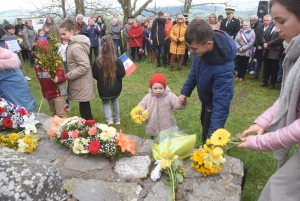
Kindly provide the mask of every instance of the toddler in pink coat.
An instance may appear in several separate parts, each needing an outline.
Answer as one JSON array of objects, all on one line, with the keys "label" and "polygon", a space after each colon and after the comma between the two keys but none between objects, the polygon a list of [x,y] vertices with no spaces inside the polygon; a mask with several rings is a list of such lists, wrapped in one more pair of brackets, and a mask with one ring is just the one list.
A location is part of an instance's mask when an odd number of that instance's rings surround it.
[{"label": "toddler in pink coat", "polygon": [[157,73],[152,76],[150,80],[150,91],[142,100],[138,105],[142,106],[144,110],[148,109],[148,119],[146,122],[146,134],[150,136],[151,139],[154,139],[158,132],[172,127],[176,127],[177,125],[175,117],[173,113],[173,109],[177,110],[186,109],[187,101],[180,105],[178,102],[178,98],[175,94],[171,92],[170,88],[167,85],[166,79],[164,75],[160,73]]}]

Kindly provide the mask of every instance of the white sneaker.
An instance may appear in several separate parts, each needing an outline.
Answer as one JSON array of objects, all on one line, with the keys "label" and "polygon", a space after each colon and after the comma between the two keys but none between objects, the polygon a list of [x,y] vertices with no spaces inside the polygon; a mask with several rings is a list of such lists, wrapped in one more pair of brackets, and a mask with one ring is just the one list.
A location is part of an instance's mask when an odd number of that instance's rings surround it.
[{"label": "white sneaker", "polygon": [[122,123],[119,122],[115,122],[115,125],[120,125]]},{"label": "white sneaker", "polygon": [[255,74],[255,71],[250,71],[249,75],[250,74]]},{"label": "white sneaker", "polygon": [[27,76],[25,76],[25,78],[28,82],[29,81],[31,80],[32,79]]}]

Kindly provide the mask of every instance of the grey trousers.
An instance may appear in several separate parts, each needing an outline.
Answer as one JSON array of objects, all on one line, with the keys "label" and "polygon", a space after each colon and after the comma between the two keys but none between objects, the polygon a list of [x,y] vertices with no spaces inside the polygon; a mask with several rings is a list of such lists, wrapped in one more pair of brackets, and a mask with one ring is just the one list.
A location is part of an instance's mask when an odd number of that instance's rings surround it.
[{"label": "grey trousers", "polygon": [[298,157],[298,153],[296,152],[287,162],[272,175],[266,184],[258,200],[259,201],[299,201],[300,199],[300,175],[298,163],[299,158]]},{"label": "grey trousers", "polygon": [[[103,108],[104,110],[105,116],[107,123],[113,122],[115,123],[120,122],[120,116],[119,105],[118,98],[113,98],[115,99],[102,99]],[[112,113],[110,103],[112,103],[113,112],[113,116]]]}]

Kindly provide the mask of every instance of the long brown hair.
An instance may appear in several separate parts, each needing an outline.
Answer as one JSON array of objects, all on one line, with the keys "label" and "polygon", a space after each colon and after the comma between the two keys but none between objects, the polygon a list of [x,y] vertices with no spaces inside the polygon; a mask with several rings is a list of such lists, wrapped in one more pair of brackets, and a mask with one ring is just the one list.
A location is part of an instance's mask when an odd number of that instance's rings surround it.
[{"label": "long brown hair", "polygon": [[115,48],[114,43],[111,37],[109,35],[101,40],[101,52],[98,57],[97,60],[98,63],[103,72],[103,80],[105,84],[108,83],[112,87],[116,79],[116,73],[117,75],[116,68],[116,62],[117,58]]},{"label": "long brown hair", "polygon": [[294,14],[298,17],[299,20],[300,18],[300,7],[299,0],[270,0],[269,4],[269,8],[271,9],[274,3],[278,2],[279,3],[283,6],[289,11]]}]

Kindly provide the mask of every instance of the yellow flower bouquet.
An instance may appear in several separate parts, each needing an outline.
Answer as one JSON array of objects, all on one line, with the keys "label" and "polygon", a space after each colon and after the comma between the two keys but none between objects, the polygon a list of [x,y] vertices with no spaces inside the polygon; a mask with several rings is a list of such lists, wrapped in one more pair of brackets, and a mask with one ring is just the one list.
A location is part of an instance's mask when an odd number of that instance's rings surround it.
[{"label": "yellow flower bouquet", "polygon": [[141,124],[148,119],[148,110],[144,110],[142,106],[137,106],[133,108],[130,113],[131,117],[137,124]]},{"label": "yellow flower bouquet", "polygon": [[236,142],[230,141],[230,137],[231,135],[227,130],[223,129],[218,129],[212,134],[211,138],[206,140],[206,144],[205,144],[199,149],[195,150],[193,154],[190,159],[192,161],[191,166],[197,171],[203,174],[204,176],[212,174],[216,174],[222,170],[222,167],[226,160],[223,156],[224,152],[223,148],[229,145],[230,144],[238,144],[241,142]]},{"label": "yellow flower bouquet", "polygon": [[164,183],[172,188],[172,194],[168,196],[168,201],[175,201],[175,191],[178,183],[184,182],[183,181],[184,177],[186,177],[186,173],[184,171],[183,164],[183,160],[176,155],[170,158],[171,154],[168,150],[167,152],[163,152],[160,157],[161,159],[156,162],[155,164],[157,165],[153,171],[151,173],[151,178],[154,182],[155,181],[160,178],[160,174],[161,170],[164,170],[167,174],[168,176],[169,177],[163,180]]},{"label": "yellow flower bouquet", "polygon": [[25,132],[24,131],[17,133],[13,133],[6,135],[0,134],[0,145],[5,146],[23,153],[30,153],[34,151],[37,148],[38,144],[38,139],[39,139],[37,135],[27,134],[23,133]]},{"label": "yellow flower bouquet", "polygon": [[170,152],[172,158],[175,155],[177,155],[183,159],[188,157],[190,156],[196,142],[196,134],[190,135],[178,130],[178,127],[172,127],[174,128],[167,129],[159,132],[157,136],[152,145],[152,153],[153,157],[156,161],[160,159],[163,152],[171,151]]}]

